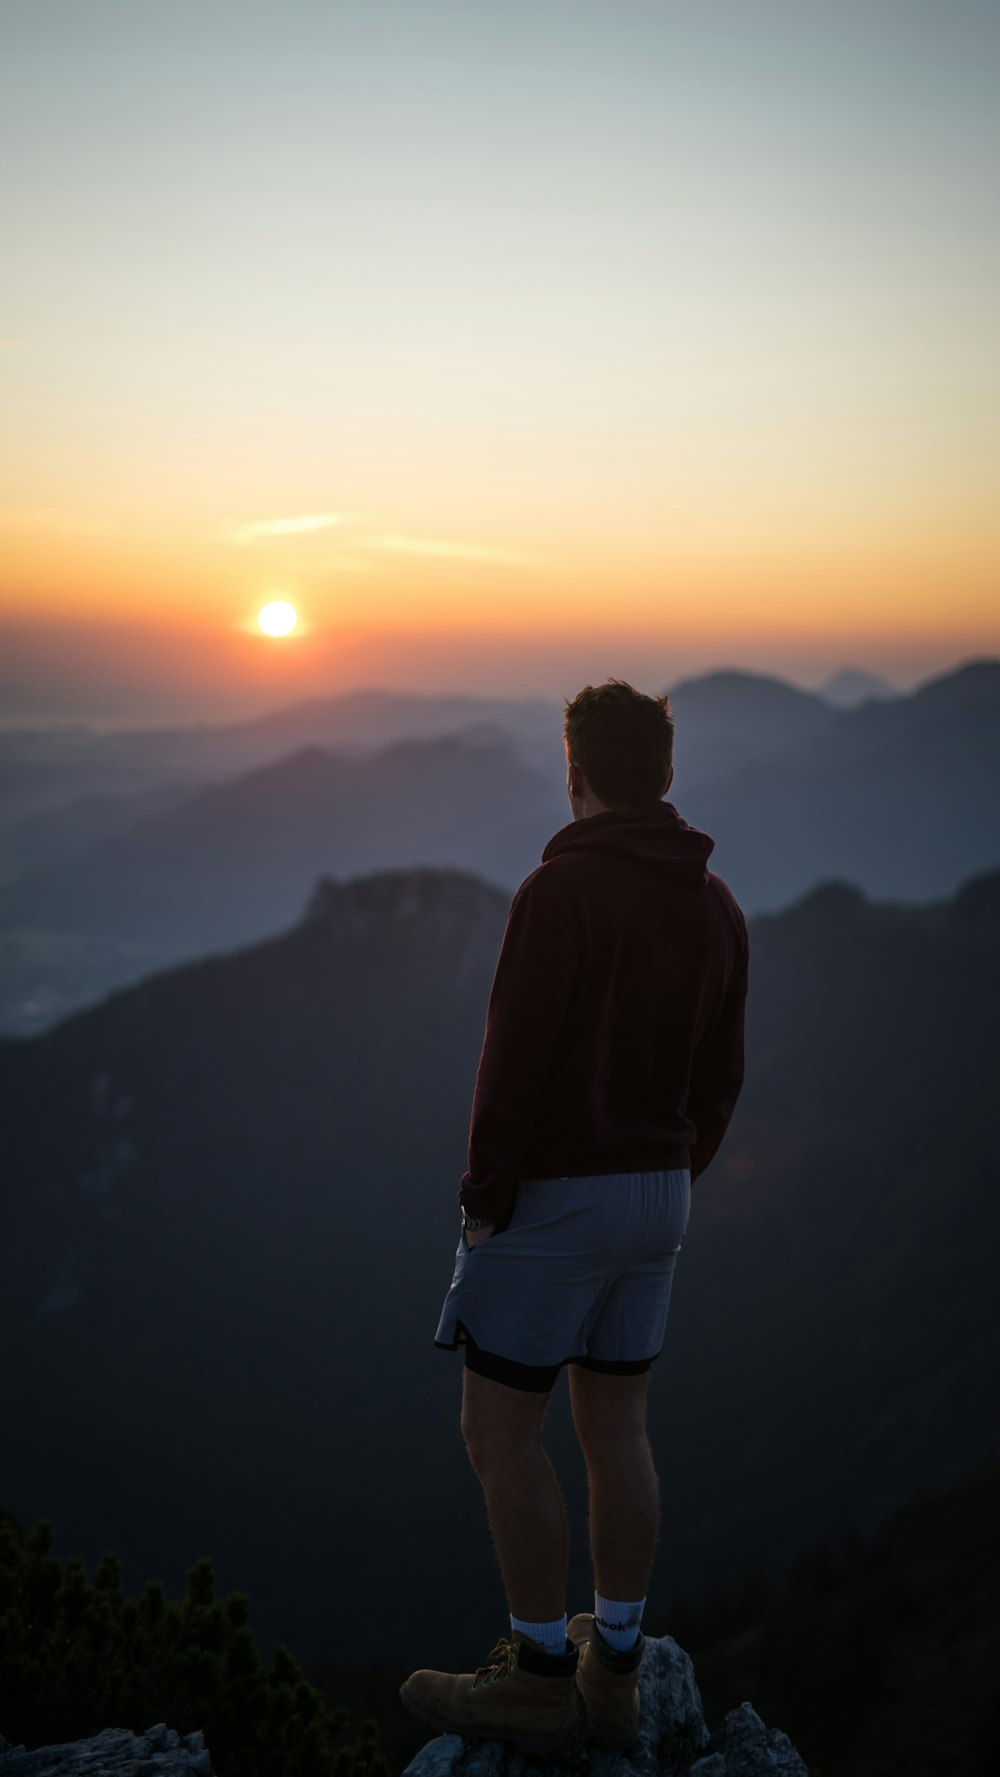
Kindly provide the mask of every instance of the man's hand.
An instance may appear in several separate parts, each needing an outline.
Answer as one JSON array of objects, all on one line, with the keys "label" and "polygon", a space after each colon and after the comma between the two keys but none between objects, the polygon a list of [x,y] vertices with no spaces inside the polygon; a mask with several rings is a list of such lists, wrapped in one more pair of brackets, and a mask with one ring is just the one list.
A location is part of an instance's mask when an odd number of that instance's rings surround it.
[{"label": "man's hand", "polygon": [[483,1242],[487,1241],[493,1234],[495,1230],[495,1224],[478,1230],[466,1230],[465,1237],[467,1245],[470,1249]]}]

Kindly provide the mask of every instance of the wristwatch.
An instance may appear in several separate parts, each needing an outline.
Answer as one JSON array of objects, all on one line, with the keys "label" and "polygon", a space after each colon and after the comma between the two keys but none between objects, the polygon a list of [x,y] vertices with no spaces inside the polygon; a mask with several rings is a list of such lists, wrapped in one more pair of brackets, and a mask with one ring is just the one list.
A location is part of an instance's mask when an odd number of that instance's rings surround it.
[{"label": "wristwatch", "polygon": [[495,1226],[495,1220],[490,1218],[481,1218],[468,1215],[463,1206],[462,1213],[462,1223],[464,1231],[478,1231]]}]

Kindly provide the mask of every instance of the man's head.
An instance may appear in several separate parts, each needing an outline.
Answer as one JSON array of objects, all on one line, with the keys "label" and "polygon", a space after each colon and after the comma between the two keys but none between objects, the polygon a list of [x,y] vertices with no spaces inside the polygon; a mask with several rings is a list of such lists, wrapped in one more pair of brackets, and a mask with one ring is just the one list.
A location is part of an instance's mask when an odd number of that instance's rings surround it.
[{"label": "man's head", "polygon": [[611,679],[599,686],[586,686],[565,706],[564,729],[568,768],[567,787],[574,819],[606,810],[623,811],[647,807],[665,796],[673,777],[672,754],[674,723],[667,696],[644,695],[622,680]]}]

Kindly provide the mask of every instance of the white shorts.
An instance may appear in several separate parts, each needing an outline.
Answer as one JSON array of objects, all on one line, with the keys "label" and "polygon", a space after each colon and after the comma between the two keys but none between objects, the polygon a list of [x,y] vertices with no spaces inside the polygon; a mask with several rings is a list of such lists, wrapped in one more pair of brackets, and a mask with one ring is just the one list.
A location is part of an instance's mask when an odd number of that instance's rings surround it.
[{"label": "white shorts", "polygon": [[532,1389],[550,1388],[560,1367],[570,1361],[613,1373],[639,1373],[650,1366],[662,1346],[676,1258],[687,1227],[691,1202],[690,1170],[682,1169],[521,1181],[509,1225],[470,1250],[461,1234],[452,1281],[437,1327],[434,1344],[450,1350],[464,1342],[468,1367],[515,1386]]}]

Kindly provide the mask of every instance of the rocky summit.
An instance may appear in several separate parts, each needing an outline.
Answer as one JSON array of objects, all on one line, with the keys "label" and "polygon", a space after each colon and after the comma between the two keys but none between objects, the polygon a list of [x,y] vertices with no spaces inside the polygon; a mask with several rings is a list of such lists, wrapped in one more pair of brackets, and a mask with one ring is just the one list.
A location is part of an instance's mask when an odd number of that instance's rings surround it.
[{"label": "rocky summit", "polygon": [[[402,1777],[808,1777],[806,1766],[784,1732],[767,1729],[748,1702],[731,1711],[714,1734],[708,1731],[690,1657],[670,1637],[646,1638],[640,1672],[641,1724],[639,1741],[628,1753],[598,1751],[587,1745],[581,1711],[575,1742],[557,1758],[531,1759],[500,1742],[467,1743],[458,1735],[442,1735],[429,1742],[408,1766]],[[212,1777],[212,1764],[201,1733],[183,1736],[161,1723],[140,1735],[112,1728],[93,1738],[31,1750],[10,1746],[0,1735],[0,1777]]]},{"label": "rocky summit", "polygon": [[212,1765],[201,1732],[182,1736],[161,1722],[138,1735],[127,1730],[109,1729],[96,1736],[74,1742],[29,1750],[22,1746],[13,1748],[0,1735],[0,1777],[213,1777]]},{"label": "rocky summit", "polygon": [[559,1757],[531,1758],[500,1742],[467,1742],[457,1735],[442,1735],[427,1744],[408,1766],[402,1777],[807,1777],[807,1767],[784,1732],[767,1729],[748,1702],[731,1711],[713,1734],[708,1731],[690,1657],[670,1637],[646,1638],[640,1672],[641,1725],[638,1743],[628,1753],[600,1751],[587,1746],[581,1718],[576,1739]]}]

